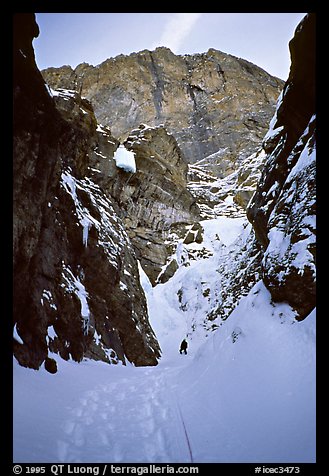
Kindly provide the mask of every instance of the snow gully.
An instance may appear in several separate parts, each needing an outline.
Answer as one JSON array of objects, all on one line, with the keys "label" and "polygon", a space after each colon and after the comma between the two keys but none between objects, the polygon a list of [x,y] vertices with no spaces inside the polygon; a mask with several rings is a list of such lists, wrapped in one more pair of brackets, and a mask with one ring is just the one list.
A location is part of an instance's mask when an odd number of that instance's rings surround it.
[{"label": "snow gully", "polygon": [[98,476],[100,472],[100,468],[97,466],[75,466],[60,464],[56,465],[52,465],[50,469],[51,469],[52,474],[56,476],[63,474],[63,470],[64,466],[66,471],[65,474],[93,474],[94,476]]}]

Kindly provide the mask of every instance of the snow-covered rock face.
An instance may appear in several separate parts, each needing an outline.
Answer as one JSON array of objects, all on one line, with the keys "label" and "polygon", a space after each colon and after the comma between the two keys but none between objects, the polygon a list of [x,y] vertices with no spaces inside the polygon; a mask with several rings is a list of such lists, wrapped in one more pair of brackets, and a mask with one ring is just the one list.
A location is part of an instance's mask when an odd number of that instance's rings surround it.
[{"label": "snow-covered rock face", "polygon": [[[192,194],[197,200],[200,210],[202,218],[214,218],[218,216],[240,217],[245,216],[247,206],[256,189],[261,173],[266,155],[264,149],[261,148],[249,156],[242,158],[236,166],[235,170],[231,168],[228,171],[225,166],[225,174],[217,176],[212,163],[212,156],[208,157],[197,163],[189,166],[189,179],[188,188]],[[225,155],[225,151],[219,151],[215,156]]]},{"label": "snow-covered rock face", "polygon": [[267,154],[263,171],[257,190],[251,201],[247,212],[264,250],[262,269],[263,278],[275,301],[285,301],[290,303],[298,313],[299,319],[306,317],[315,305],[315,208],[316,204],[315,157],[316,146],[315,131],[315,18],[311,13],[301,22],[290,45],[292,61],[289,77],[277,105],[277,110],[264,139],[264,148]]},{"label": "snow-covered rock face", "polygon": [[20,364],[37,369],[47,358],[48,352],[57,352],[63,358],[79,361],[86,357],[113,363],[129,361],[136,365],[156,365],[161,350],[149,325],[145,297],[139,282],[138,265],[133,247],[122,222],[115,209],[116,205],[100,185],[104,170],[111,171],[111,166],[97,168],[105,153],[117,149],[117,143],[106,128],[98,127],[90,104],[73,91],[54,91],[46,87],[35,63],[31,44],[36,25],[33,16],[25,15],[26,28],[18,31],[31,35],[24,39],[31,46],[24,49],[25,42],[17,44],[24,53],[14,50],[15,77],[14,82],[14,282],[14,353]]}]

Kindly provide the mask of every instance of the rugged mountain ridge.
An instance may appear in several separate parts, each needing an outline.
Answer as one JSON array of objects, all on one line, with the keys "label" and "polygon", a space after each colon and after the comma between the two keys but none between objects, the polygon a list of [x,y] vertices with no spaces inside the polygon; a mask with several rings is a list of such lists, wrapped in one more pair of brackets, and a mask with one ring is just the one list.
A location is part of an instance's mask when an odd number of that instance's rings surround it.
[{"label": "rugged mountain ridge", "polygon": [[181,56],[173,54],[168,48],[160,47],[152,51],[146,50],[126,56],[122,55],[109,59],[97,66],[82,63],[73,70],[70,66],[45,69],[42,73],[46,81],[51,87],[73,89],[92,102],[98,122],[109,127],[113,135],[122,142],[127,138],[131,131],[143,123],[153,127],[163,124],[170,134],[174,136],[187,162],[194,163],[212,154],[220,154],[212,156],[211,161],[214,167],[218,164],[219,169],[223,170],[225,161],[227,170],[236,168],[235,162],[255,152],[260,144],[274,111],[274,105],[283,86],[283,81],[270,75],[260,68],[247,61],[210,48],[206,53]]}]

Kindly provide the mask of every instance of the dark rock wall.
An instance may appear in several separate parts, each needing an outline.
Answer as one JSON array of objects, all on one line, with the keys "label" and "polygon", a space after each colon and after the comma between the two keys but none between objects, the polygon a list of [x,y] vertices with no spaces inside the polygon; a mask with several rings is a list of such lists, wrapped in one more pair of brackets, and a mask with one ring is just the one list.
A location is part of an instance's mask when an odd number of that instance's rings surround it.
[{"label": "dark rock wall", "polygon": [[295,34],[290,43],[291,63],[290,73],[277,106],[277,110],[263,144],[267,157],[260,181],[247,211],[247,215],[255,230],[258,239],[262,245],[264,253],[262,264],[263,278],[275,301],[285,301],[291,304],[298,314],[299,319],[305,318],[315,305],[315,231],[316,177],[315,150],[316,146],[315,121],[315,14],[308,14],[297,27]]},{"label": "dark rock wall", "polygon": [[[25,338],[25,348],[29,348],[29,355],[19,360],[24,364],[38,367],[47,354],[47,345],[45,341],[46,322],[39,319],[37,310],[39,306],[31,292],[31,277],[43,222],[48,202],[55,186],[53,179],[57,174],[57,181],[61,170],[58,165],[59,148],[58,139],[62,125],[60,118],[48,93],[41,75],[35,64],[32,40],[38,34],[39,30],[32,14],[14,15],[13,72],[14,124],[13,159],[13,201],[14,217],[13,221],[14,301],[14,322],[20,322]],[[18,351],[22,348],[15,343]]]},{"label": "dark rock wall", "polygon": [[[14,338],[14,353],[20,364],[37,369],[47,358],[49,351],[57,352],[65,359],[72,358],[79,361],[85,356],[113,363],[128,360],[136,365],[155,365],[160,355],[160,349],[148,321],[146,301],[140,285],[136,255],[113,202],[93,178],[92,168],[97,164],[97,149],[105,146],[103,135],[97,131],[97,123],[90,104],[76,93],[63,91],[51,94],[35,64],[32,40],[39,33],[33,14],[17,14],[14,19],[14,79],[13,88],[14,104],[13,183],[14,213],[13,239],[14,243],[14,325],[18,338]],[[116,142],[105,140],[109,149],[117,147]]]}]

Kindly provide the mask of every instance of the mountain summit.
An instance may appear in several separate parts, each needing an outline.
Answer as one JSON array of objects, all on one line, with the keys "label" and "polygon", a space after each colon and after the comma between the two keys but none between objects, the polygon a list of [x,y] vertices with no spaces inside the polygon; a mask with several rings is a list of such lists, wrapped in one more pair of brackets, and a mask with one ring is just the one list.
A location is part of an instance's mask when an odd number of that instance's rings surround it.
[{"label": "mountain summit", "polygon": [[206,53],[180,56],[173,53],[167,48],[160,47],[152,51],[145,50],[128,56],[122,55],[109,59],[97,66],[82,63],[74,69],[66,65],[61,68],[48,68],[42,72],[46,82],[53,88],[66,88],[75,90],[92,102],[98,122],[109,127],[114,136],[122,141],[126,139],[131,130],[143,123],[153,126],[164,125],[177,141],[187,162],[194,163],[225,148],[225,157],[221,156],[220,163],[224,159],[231,163],[254,152],[266,132],[268,123],[273,115],[275,104],[284,83],[250,62],[210,48]]}]

